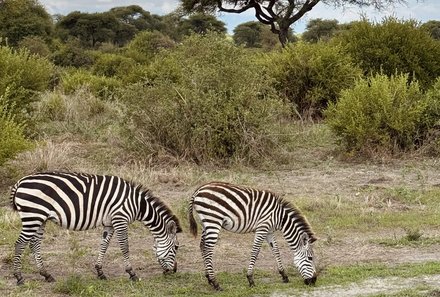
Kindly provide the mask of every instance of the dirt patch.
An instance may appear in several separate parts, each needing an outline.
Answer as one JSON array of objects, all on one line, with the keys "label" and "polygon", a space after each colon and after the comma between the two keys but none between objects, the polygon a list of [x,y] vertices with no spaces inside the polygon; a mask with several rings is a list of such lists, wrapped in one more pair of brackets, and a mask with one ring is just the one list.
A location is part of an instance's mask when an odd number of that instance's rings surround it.
[{"label": "dirt patch", "polygon": [[[400,292],[406,289],[412,289],[421,286],[439,287],[440,283],[440,275],[433,275],[431,276],[425,276],[410,278],[399,278],[395,277],[385,278],[375,278],[369,279],[357,284],[351,284],[347,286],[330,286],[315,288],[307,292],[292,291],[279,293],[277,292],[271,295],[273,297],[293,296],[312,297],[335,297],[344,296],[348,297],[361,296],[365,296],[377,294],[391,294]],[[425,292],[430,296],[435,296],[439,291],[435,290],[430,292]]]}]

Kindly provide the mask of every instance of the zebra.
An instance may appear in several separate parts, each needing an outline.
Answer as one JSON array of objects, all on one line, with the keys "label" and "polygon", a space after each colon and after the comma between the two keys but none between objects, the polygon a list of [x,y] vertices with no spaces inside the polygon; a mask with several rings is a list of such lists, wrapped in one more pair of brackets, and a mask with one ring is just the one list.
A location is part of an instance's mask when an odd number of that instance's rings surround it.
[{"label": "zebra", "polygon": [[136,220],[140,221],[149,228],[155,240],[154,249],[159,263],[164,273],[177,272],[176,252],[178,248],[177,233],[183,231],[177,217],[172,212],[161,200],[153,195],[151,191],[119,177],[110,175],[95,175],[71,172],[43,172],[23,177],[11,189],[11,203],[14,210],[18,212],[23,226],[15,245],[15,255],[13,259],[14,276],[17,280],[17,286],[25,283],[21,271],[21,256],[28,243],[40,274],[49,282],[56,281],[47,271],[41,258],[40,249],[46,222],[51,221],[66,229],[79,231],[92,229],[102,225],[104,229],[95,268],[99,279],[106,279],[102,266],[103,258],[113,234],[115,233],[124,258],[125,270],[133,281],[139,280],[129,260],[128,224]]},{"label": "zebra", "polygon": [[201,186],[194,192],[189,203],[188,216],[191,232],[196,238],[197,234],[197,224],[193,215],[193,210],[197,213],[202,225],[202,230],[200,246],[204,262],[205,274],[209,284],[216,290],[222,290],[215,277],[212,260],[214,247],[218,239],[221,228],[236,233],[244,233],[255,232],[255,236],[249,264],[247,271],[247,277],[250,287],[254,286],[253,269],[262,244],[265,239],[269,244],[277,263],[279,273],[285,283],[290,282],[282,264],[279,249],[273,232],[280,229],[294,254],[294,262],[303,278],[306,285],[314,285],[317,278],[312,245],[316,238],[307,220],[297,208],[274,193],[222,182],[212,182]]}]

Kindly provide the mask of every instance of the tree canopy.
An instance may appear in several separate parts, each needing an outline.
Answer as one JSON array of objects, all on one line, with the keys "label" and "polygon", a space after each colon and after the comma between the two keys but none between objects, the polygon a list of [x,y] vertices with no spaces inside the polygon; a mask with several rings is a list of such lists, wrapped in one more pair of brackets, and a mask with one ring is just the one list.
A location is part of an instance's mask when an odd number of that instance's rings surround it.
[{"label": "tree canopy", "polygon": [[46,11],[42,5],[37,0],[2,0],[0,3],[0,36],[8,39],[8,43],[12,45],[17,45],[19,41],[28,36],[38,36],[47,39],[52,34],[53,28],[53,24],[51,16]]},{"label": "tree canopy", "polygon": [[318,0],[181,0],[183,8],[188,12],[201,11],[207,11],[212,12],[216,11],[230,13],[241,13],[250,10],[254,10],[257,20],[262,23],[271,26],[271,31],[277,34],[283,47],[288,41],[288,31],[291,25],[297,21],[316,6],[320,2],[329,5],[338,6],[355,5],[360,7],[367,6],[372,6],[378,9],[382,9],[388,5],[395,3],[405,3],[405,0],[328,0],[324,1]]},{"label": "tree canopy", "polygon": [[334,19],[332,20],[324,20],[320,18],[316,18],[318,19],[313,19],[309,21],[303,34],[302,35],[302,39],[309,42],[317,42],[320,40],[327,40],[332,37],[334,33],[338,30],[338,21]]}]

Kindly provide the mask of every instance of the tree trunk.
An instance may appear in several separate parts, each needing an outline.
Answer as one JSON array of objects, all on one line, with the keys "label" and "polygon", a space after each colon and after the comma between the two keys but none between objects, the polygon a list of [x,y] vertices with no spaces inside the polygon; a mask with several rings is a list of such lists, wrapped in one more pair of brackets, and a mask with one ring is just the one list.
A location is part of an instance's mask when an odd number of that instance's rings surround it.
[{"label": "tree trunk", "polygon": [[289,27],[283,28],[280,27],[278,34],[279,40],[283,48],[285,48],[288,42],[288,31]]}]

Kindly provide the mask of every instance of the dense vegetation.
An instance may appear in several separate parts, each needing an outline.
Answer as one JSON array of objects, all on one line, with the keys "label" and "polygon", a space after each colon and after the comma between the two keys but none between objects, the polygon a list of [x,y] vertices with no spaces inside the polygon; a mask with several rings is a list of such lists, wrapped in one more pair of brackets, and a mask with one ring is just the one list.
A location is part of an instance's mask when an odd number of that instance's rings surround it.
[{"label": "dense vegetation", "polygon": [[[126,150],[128,158],[158,161],[164,156],[192,162],[224,164],[239,162],[257,164],[264,160],[277,164],[286,162],[296,122],[322,122],[330,128],[341,145],[340,149],[353,155],[378,156],[420,151],[438,154],[438,122],[440,114],[440,42],[437,38],[435,20],[424,24],[390,18],[377,23],[363,20],[348,24],[339,24],[334,20],[311,20],[302,39],[289,33],[291,43],[283,49],[276,45],[268,27],[256,22],[243,23],[234,30],[233,40],[226,37],[224,24],[214,17],[198,13],[187,17],[174,13],[164,16],[153,15],[138,6],[118,7],[102,13],[73,12],[65,16],[57,16],[53,22],[38,1],[28,0],[2,2],[0,19],[4,20],[0,32],[3,44],[0,48],[0,116],[3,136],[0,145],[2,163],[30,146],[31,140],[48,141],[68,131],[70,140],[98,141]],[[5,18],[9,14],[16,14],[16,19]]]}]

